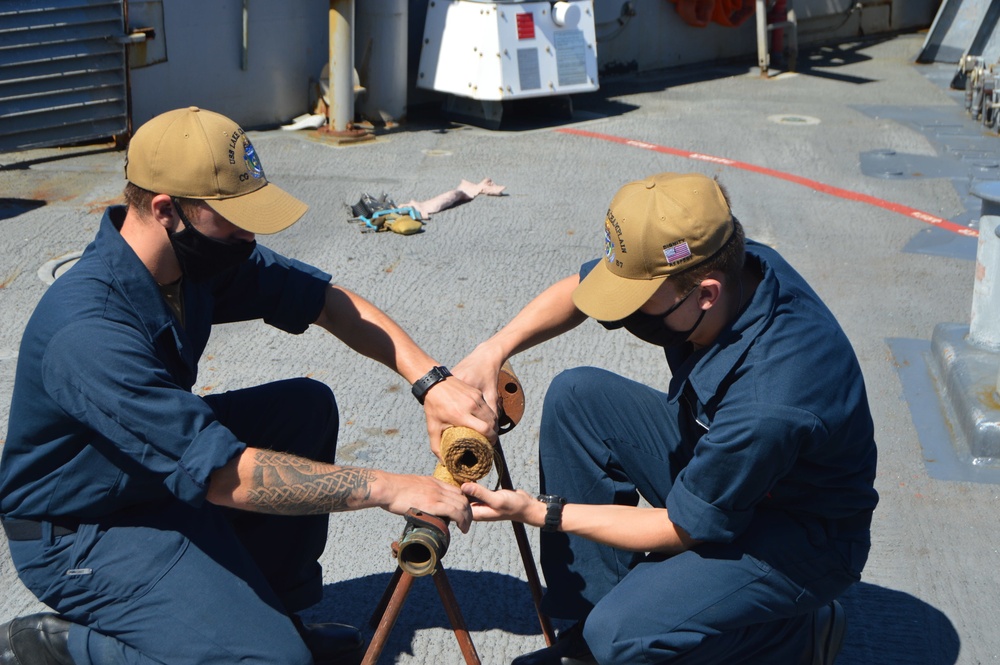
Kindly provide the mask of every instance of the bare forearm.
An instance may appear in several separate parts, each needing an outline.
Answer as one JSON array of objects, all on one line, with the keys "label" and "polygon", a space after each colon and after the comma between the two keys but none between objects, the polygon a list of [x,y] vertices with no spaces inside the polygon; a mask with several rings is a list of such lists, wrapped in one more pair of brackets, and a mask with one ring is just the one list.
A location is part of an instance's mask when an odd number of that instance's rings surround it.
[{"label": "bare forearm", "polygon": [[526,305],[514,318],[489,340],[485,344],[499,350],[504,360],[518,353],[557,336],[577,326],[587,318],[572,302],[572,294],[579,282],[578,276],[573,275],[557,282],[544,291]]},{"label": "bare forearm", "polygon": [[[411,385],[438,363],[418,346],[403,329],[386,314],[363,298],[340,287],[331,285],[327,288],[325,305],[315,324],[321,326],[357,352],[375,360],[395,371]],[[466,384],[456,378],[449,378],[433,387],[424,399],[431,449],[437,455],[441,433],[449,426],[458,425],[473,429],[493,440],[495,436],[496,416],[490,405],[484,401],[481,390]]]},{"label": "bare forearm", "polygon": [[[560,531],[573,534],[616,548],[639,552],[654,551],[675,554],[691,548],[698,543],[672,522],[666,509],[648,508],[608,504],[600,505],[569,503],[563,507]],[[478,521],[514,520],[538,527],[543,526],[548,506],[523,490],[503,490],[491,491],[477,483],[463,483],[462,491],[473,500],[473,517]]]},{"label": "bare forearm", "polygon": [[561,531],[581,536],[596,542],[635,552],[659,552],[671,554],[681,553],[697,543],[670,520],[665,509],[661,509],[614,505],[567,504],[564,508]]},{"label": "bare forearm", "polygon": [[327,291],[324,308],[315,323],[330,332],[355,351],[379,362],[394,370],[411,383],[420,377],[436,364],[433,358],[426,354],[398,324],[381,310],[360,296],[340,287],[330,285]]},{"label": "bare forearm", "polygon": [[555,337],[575,327],[588,318],[574,306],[571,295],[579,282],[578,276],[574,275],[555,283],[526,305],[522,310],[497,336],[504,339],[505,344],[510,345],[509,355],[513,355],[526,349]]},{"label": "bare forearm", "polygon": [[288,454],[253,448],[248,448],[229,464],[213,474],[207,500],[218,504],[263,513],[290,515],[318,514],[351,510],[378,505],[373,496],[373,488],[380,480],[379,472],[366,469],[321,463]]}]

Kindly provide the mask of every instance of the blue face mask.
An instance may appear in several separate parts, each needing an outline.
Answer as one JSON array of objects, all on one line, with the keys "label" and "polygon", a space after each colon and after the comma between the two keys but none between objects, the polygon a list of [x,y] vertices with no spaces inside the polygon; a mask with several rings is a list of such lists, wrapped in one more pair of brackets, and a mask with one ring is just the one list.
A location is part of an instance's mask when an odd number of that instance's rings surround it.
[{"label": "blue face mask", "polygon": [[680,307],[695,291],[697,287],[690,291],[679,301],[662,313],[654,314],[648,314],[638,310],[627,317],[622,322],[622,326],[632,334],[645,342],[666,348],[678,346],[686,342],[690,336],[700,324],[707,310],[702,309],[698,319],[689,329],[681,331],[670,329],[666,323],[666,318]]},{"label": "blue face mask", "polygon": [[256,240],[244,241],[226,242],[206,236],[197,230],[184,214],[175,199],[174,205],[184,226],[184,230],[167,233],[184,276],[196,282],[207,281],[239,265],[248,259],[256,246]]}]

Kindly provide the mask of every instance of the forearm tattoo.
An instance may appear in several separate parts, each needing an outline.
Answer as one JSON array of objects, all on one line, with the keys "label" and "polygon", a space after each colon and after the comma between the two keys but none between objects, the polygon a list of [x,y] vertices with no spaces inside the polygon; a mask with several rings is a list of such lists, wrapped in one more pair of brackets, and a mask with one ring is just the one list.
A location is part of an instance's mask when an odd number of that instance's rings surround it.
[{"label": "forearm tattoo", "polygon": [[370,497],[370,485],[375,479],[375,474],[369,470],[351,467],[337,468],[331,471],[327,465],[291,455],[265,451],[257,451],[254,456],[255,466],[251,483],[248,492],[248,502],[264,512],[289,515],[318,514],[347,510]]}]

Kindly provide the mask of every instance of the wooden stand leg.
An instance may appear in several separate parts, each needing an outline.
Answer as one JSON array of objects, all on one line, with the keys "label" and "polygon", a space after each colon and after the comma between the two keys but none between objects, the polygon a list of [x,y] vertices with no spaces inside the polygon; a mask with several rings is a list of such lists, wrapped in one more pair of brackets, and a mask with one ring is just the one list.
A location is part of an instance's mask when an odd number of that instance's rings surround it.
[{"label": "wooden stand leg", "polygon": [[[525,571],[536,612],[547,646],[552,646],[555,642],[555,633],[549,618],[541,609],[541,603],[542,593],[540,580],[530,548],[525,527],[521,522],[511,522]],[[514,489],[502,448],[498,439],[495,448],[501,488],[510,490]]]}]

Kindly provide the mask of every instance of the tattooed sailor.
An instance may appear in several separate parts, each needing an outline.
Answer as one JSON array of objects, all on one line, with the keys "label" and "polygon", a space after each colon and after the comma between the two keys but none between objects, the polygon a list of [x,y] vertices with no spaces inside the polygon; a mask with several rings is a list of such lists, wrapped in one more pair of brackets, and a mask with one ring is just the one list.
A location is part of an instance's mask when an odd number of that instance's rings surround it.
[{"label": "tattooed sailor", "polygon": [[493,438],[497,419],[481,392],[451,377],[383,312],[359,296],[331,283],[331,275],[255,244],[255,236],[285,230],[305,213],[306,205],[267,180],[247,134],[231,119],[205,110],[187,107],[157,116],[137,130],[127,150],[125,205],[107,208],[96,237],[77,263],[47,290],[27,324],[20,349],[8,431],[0,462],[0,514],[14,564],[25,586],[56,612],[16,618],[0,627],[0,664],[236,663],[265,665],[354,662],[363,648],[358,630],[341,624],[304,624],[298,614],[321,599],[322,575],[318,559],[325,548],[329,513],[376,506],[401,515],[411,506],[452,520],[465,532],[472,518],[468,502],[459,490],[434,479],[334,464],[339,415],[331,389],[315,380],[297,378],[219,394],[194,395],[198,363],[214,324],[257,319],[295,335],[317,324],[357,352],[384,364],[415,385],[434,449],[447,425],[465,425]]}]

